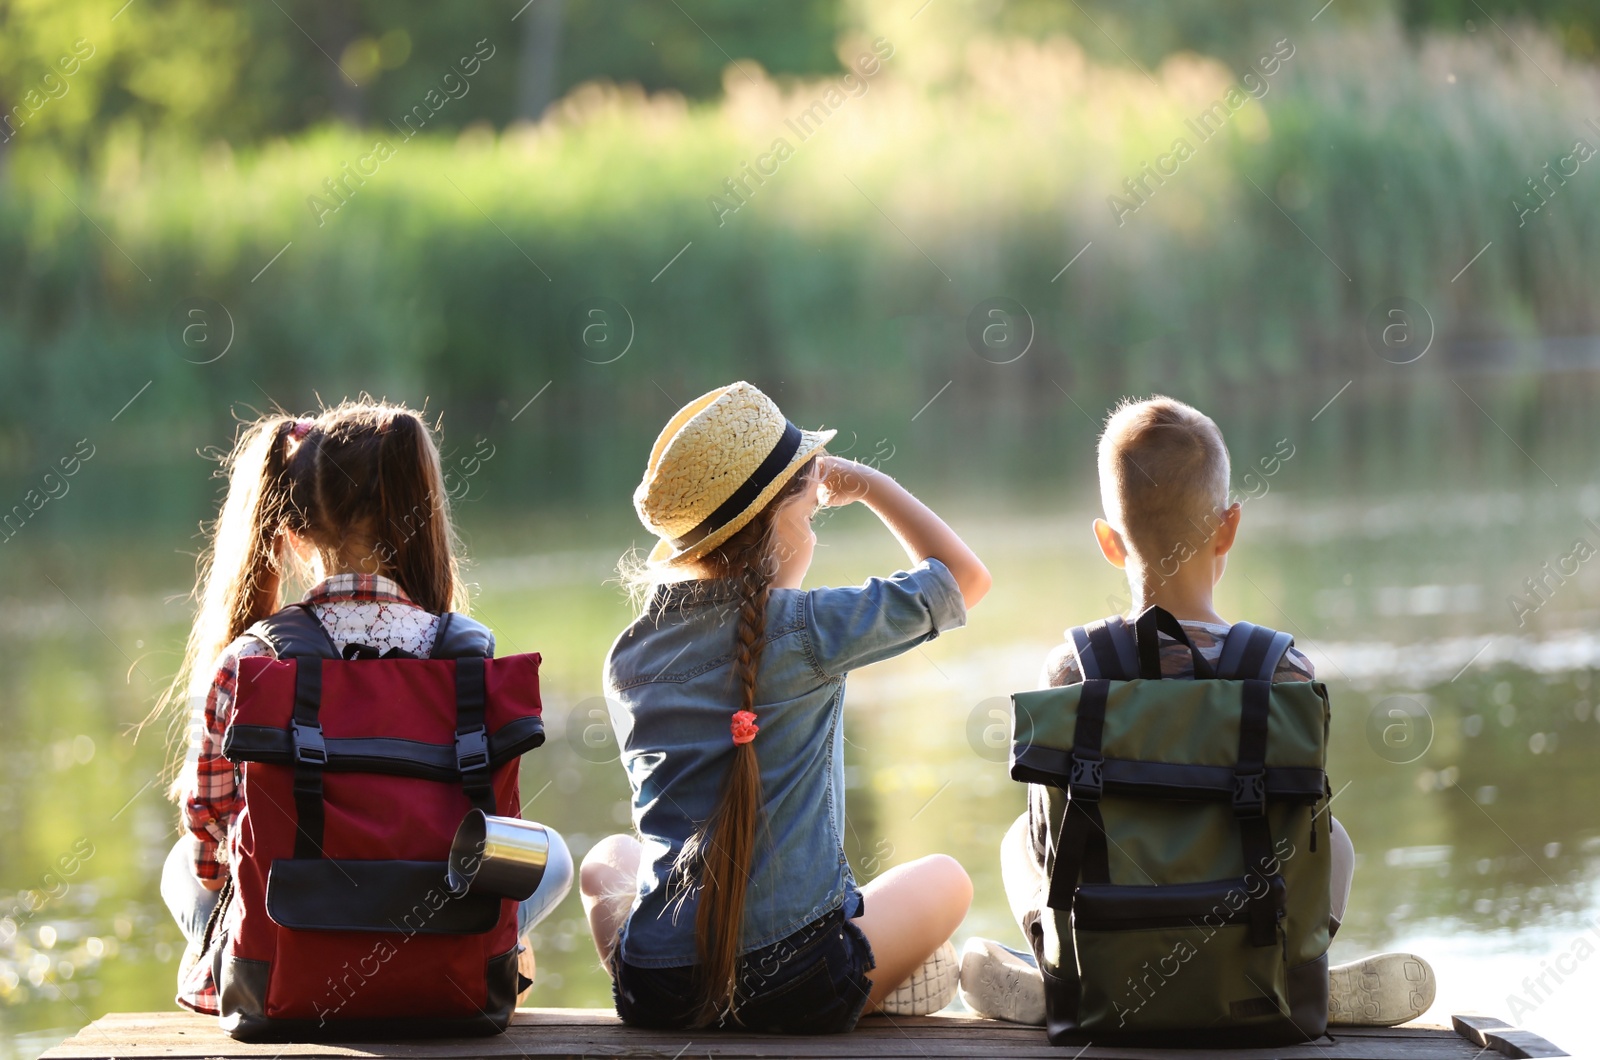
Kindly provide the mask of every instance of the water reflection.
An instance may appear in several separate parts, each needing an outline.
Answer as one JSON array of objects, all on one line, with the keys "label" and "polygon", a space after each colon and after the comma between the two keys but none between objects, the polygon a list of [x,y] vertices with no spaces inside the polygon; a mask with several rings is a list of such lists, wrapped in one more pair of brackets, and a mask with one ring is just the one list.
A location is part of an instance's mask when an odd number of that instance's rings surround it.
[{"label": "water reflection", "polygon": [[[1600,710],[1600,638],[1591,632],[1592,574],[1585,568],[1524,627],[1503,602],[1551,551],[1502,523],[1507,504],[1465,497],[1442,507],[1385,502],[1368,511],[1276,495],[1251,504],[1249,530],[1218,601],[1223,613],[1289,627],[1331,685],[1334,707],[1331,766],[1338,813],[1359,851],[1355,889],[1334,959],[1403,944],[1441,959],[1441,1007],[1471,1002],[1503,1015],[1513,995],[1525,999],[1530,1026],[1555,1025],[1587,988],[1528,994],[1520,980],[1573,950],[1599,906]],[[143,594],[99,602],[88,582],[11,608],[0,646],[0,1018],[0,1060],[29,1056],[107,1010],[169,1009],[181,939],[156,894],[161,856],[174,833],[175,812],[159,795],[160,739],[129,736],[155,690],[151,680],[182,636],[183,603],[148,585]],[[1024,802],[985,734],[996,696],[1034,685],[1040,660],[1066,623],[1098,615],[1123,588],[1083,533],[1089,515],[1000,515],[957,520],[993,565],[997,586],[968,629],[851,679],[847,725],[848,858],[863,881],[899,861],[944,849],[970,867],[979,895],[962,933],[1014,937],[999,885],[996,843]],[[562,828],[576,854],[627,822],[627,789],[606,730],[598,683],[600,657],[628,613],[616,588],[601,583],[634,530],[621,524],[610,534],[587,529],[570,550],[481,562],[477,613],[497,629],[503,651],[542,651],[549,741],[524,762],[526,814]],[[575,898],[539,929],[536,1005],[607,1005],[610,999]],[[896,565],[894,545],[848,511],[825,528],[815,581],[849,582]],[[1532,495],[1509,507],[1557,525],[1580,512]],[[1432,514],[1410,523],[1389,511]],[[1595,494],[1573,490],[1574,506]]]}]

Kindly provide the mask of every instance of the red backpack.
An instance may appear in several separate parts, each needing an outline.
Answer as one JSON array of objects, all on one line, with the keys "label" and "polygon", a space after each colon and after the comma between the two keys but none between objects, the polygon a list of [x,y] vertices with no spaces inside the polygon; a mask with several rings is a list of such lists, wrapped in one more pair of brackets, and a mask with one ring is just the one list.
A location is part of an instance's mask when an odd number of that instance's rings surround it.
[{"label": "red backpack", "polygon": [[505,1029],[525,981],[518,974],[517,902],[476,892],[453,898],[446,887],[446,861],[456,829],[471,810],[518,817],[518,757],[544,741],[536,653],[493,659],[493,636],[483,625],[455,613],[442,614],[432,652],[424,659],[351,645],[342,658],[309,607],[295,604],[250,628],[278,657],[242,659],[234,714],[224,736],[223,753],[240,768],[243,807],[235,823],[237,856],[212,929],[223,933],[212,948],[221,1027],[238,1039],[495,1034]]}]

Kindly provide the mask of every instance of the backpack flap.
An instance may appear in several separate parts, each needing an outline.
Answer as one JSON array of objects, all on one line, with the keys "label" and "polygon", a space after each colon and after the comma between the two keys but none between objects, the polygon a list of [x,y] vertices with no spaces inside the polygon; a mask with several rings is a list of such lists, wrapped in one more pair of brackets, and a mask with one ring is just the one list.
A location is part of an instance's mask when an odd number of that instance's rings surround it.
[{"label": "backpack flap", "polygon": [[[1290,822],[1326,794],[1325,728],[1328,710],[1325,688],[1319,683],[1297,682],[1268,686],[1265,746],[1259,778],[1240,789],[1239,778],[1241,701],[1246,681],[1105,681],[1014,694],[1011,775],[1017,781],[1044,785],[1050,799],[1053,825],[1064,828],[1073,781],[1095,800],[1109,839],[1107,883],[1132,885],[1160,885],[1242,878],[1248,870],[1241,842],[1241,819],[1262,807],[1270,836],[1306,845],[1311,827]],[[1106,689],[1097,760],[1073,753],[1080,709],[1097,684]],[[1053,879],[1057,908],[1069,908],[1068,894],[1078,880]]]},{"label": "backpack flap", "polygon": [[[323,702],[319,714],[326,759],[323,769],[330,772],[368,772],[459,782],[456,701],[457,666],[473,667],[472,659],[286,660],[254,657],[242,659],[234,715],[224,737],[223,754],[233,761],[291,765],[295,762],[293,717],[298,669],[303,663],[321,665]],[[481,661],[484,693],[483,729],[491,769],[542,745],[545,739],[538,679],[540,655],[531,653]],[[383,703],[382,711],[369,709],[372,703]]]},{"label": "backpack flap", "polygon": [[[1044,787],[1049,801],[1049,897],[1033,942],[1046,978],[1051,1041],[1060,1044],[1095,1040],[1189,1045],[1208,1044],[1287,1043],[1319,1033],[1326,1016],[1327,858],[1307,837],[1320,828],[1312,808],[1326,793],[1327,694],[1321,683],[1230,680],[1090,680],[1083,684],[1014,694],[1011,776]],[[1320,1014],[1313,979],[1321,976]]]},{"label": "backpack flap", "polygon": [[[1243,681],[1138,681],[1109,682],[1101,742],[1102,778],[1108,794],[1158,793],[1201,799],[1231,800],[1238,752]],[[1268,714],[1265,783],[1268,797],[1317,799],[1324,794],[1328,702],[1325,686],[1319,682],[1284,682],[1271,686]],[[1071,777],[1071,761],[1079,704],[1087,686],[1077,685],[1016,693],[1012,697],[1011,777],[1015,780],[1065,788]]]}]

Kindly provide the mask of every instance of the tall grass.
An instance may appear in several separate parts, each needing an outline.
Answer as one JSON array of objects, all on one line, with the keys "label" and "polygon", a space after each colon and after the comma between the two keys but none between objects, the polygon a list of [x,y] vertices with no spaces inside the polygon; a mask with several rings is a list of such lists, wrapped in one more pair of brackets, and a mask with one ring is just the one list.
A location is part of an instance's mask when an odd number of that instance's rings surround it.
[{"label": "tall grass", "polygon": [[[903,466],[940,463],[1048,468],[1120,391],[1166,389],[1230,413],[1249,444],[1296,429],[1346,380],[1381,400],[1336,404],[1318,424],[1379,461],[1405,459],[1408,417],[1468,440],[1485,427],[1450,380],[1464,339],[1513,340],[1490,361],[1524,381],[1477,398],[1513,434],[1538,433],[1545,396],[1526,339],[1597,332],[1590,278],[1600,271],[1600,158],[1589,163],[1521,226],[1512,199],[1581,137],[1600,147],[1600,77],[1546,42],[1524,38],[1527,56],[1480,37],[1408,37],[1385,23],[1355,30],[1304,28],[1263,99],[1248,101],[1204,144],[1187,127],[1243,74],[1196,55],[1175,55],[1151,72],[1094,64],[1072,40],[974,39],[939,70],[897,52],[803,141],[789,123],[838,83],[777,83],[743,62],[714,106],[598,85],[581,88],[540,125],[441,137],[339,128],[247,150],[111,144],[100,172],[74,175],[43,154],[15,154],[0,217],[0,468],[26,472],[68,440],[119,432],[114,460],[173,463],[216,441],[239,405],[303,407],[365,389],[441,410],[459,448],[483,434],[522,456],[488,465],[542,496],[625,498],[648,438],[677,404],[727,379],[746,376],[780,395],[794,419],[845,426],[868,454],[882,440]],[[1376,357],[1361,336],[1372,307],[1399,294],[1426,305],[1440,338],[1420,363],[1396,367]],[[1037,331],[1031,349],[1015,364],[989,364],[967,347],[965,323],[975,304],[998,295],[1024,303]],[[173,304],[194,294],[225,304],[237,329],[232,349],[212,365],[186,364],[165,336]],[[588,363],[572,340],[594,295],[624,303],[636,329],[628,354],[611,364]],[[1110,199],[1183,136],[1195,154],[1120,225]],[[308,201],[381,140],[393,154],[319,225]],[[793,150],[734,213],[710,203],[781,136]],[[148,381],[150,386],[113,426],[110,417]],[[871,46],[845,44],[847,62]]]}]

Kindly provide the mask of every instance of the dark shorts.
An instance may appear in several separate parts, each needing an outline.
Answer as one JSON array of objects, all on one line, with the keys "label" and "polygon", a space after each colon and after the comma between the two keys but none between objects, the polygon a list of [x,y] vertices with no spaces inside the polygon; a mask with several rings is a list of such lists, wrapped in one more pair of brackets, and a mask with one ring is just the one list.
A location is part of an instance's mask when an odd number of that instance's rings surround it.
[{"label": "dark shorts", "polygon": [[[750,952],[740,959],[737,1019],[725,1027],[774,1034],[830,1034],[853,1030],[867,1002],[875,960],[865,935],[837,909],[772,945]],[[695,1005],[694,966],[648,968],[631,965],[617,956],[612,963],[614,1000],[619,1017],[629,1025],[652,1029],[675,1030],[689,1027]]]}]

